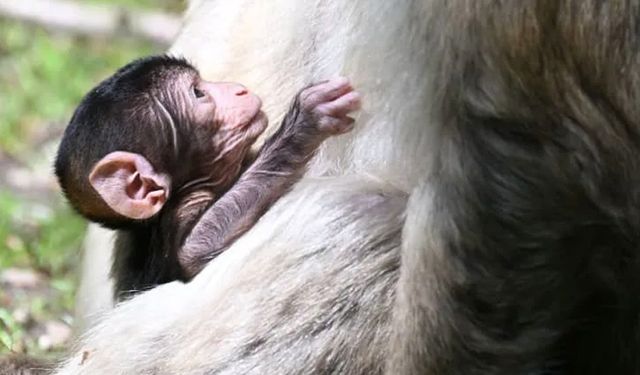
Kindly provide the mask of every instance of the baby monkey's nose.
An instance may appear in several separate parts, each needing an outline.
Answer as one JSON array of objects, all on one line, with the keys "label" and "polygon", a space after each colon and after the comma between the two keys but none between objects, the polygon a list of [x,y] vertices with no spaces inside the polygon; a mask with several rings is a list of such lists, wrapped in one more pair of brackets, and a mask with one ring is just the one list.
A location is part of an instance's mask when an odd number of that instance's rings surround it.
[{"label": "baby monkey's nose", "polygon": [[245,87],[241,85],[237,85],[239,86],[235,88],[235,95],[238,96],[242,96],[248,94],[248,89]]}]

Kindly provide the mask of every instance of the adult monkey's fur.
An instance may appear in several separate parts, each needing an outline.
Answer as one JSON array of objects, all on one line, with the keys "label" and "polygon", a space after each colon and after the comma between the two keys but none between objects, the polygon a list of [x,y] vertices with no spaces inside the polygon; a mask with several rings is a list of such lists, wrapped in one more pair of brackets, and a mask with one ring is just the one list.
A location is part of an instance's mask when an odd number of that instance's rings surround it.
[{"label": "adult monkey's fur", "polygon": [[303,374],[307,373],[388,374],[638,374],[638,228],[639,131],[638,1],[556,0],[514,1],[442,0],[438,1],[334,0],[197,1],[190,8],[185,29],[173,50],[187,54],[208,78],[223,78],[245,83],[265,99],[265,108],[275,124],[286,108],[280,107],[302,84],[338,74],[348,75],[365,95],[365,109],[353,134],[330,142],[318,156],[307,177],[248,233],[189,284],[170,283],[143,294],[115,309],[80,344],[60,374]]}]

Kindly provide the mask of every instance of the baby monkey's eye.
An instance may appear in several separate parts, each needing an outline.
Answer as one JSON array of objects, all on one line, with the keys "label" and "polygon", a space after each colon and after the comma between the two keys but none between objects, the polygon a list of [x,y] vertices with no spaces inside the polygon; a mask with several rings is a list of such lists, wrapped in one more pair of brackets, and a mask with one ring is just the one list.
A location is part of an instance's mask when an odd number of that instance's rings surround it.
[{"label": "baby monkey's eye", "polygon": [[194,86],[193,88],[193,92],[196,98],[201,98],[205,96],[205,93],[201,90]]}]

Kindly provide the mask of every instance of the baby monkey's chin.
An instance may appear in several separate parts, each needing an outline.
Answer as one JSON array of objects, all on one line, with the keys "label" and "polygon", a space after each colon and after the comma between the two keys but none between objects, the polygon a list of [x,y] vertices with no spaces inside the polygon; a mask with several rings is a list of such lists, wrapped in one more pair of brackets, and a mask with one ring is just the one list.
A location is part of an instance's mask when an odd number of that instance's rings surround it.
[{"label": "baby monkey's chin", "polygon": [[251,133],[256,136],[262,133],[267,127],[268,123],[268,119],[266,115],[263,111],[258,111],[254,117],[247,123],[246,127],[246,131]]}]

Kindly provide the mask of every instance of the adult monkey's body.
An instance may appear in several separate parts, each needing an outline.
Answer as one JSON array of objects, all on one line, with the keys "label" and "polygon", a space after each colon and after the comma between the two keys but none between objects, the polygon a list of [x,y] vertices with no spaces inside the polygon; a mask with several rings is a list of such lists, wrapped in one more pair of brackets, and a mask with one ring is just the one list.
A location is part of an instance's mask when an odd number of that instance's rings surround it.
[{"label": "adult monkey's body", "polygon": [[[81,345],[62,373],[255,374],[339,373],[344,374],[392,374],[638,374],[638,263],[637,180],[640,173],[639,132],[638,1],[612,2],[581,0],[494,1],[456,0],[426,1],[247,1],[194,3],[189,24],[174,50],[188,52],[206,75],[224,76],[247,84],[265,99],[265,109],[273,118],[285,109],[276,107],[302,83],[338,73],[350,76],[365,96],[365,113],[353,135],[328,143],[320,152],[307,177],[264,216],[263,220],[187,285],[168,284],[141,295],[112,312]],[[291,86],[269,86],[281,75],[288,75]]]}]

